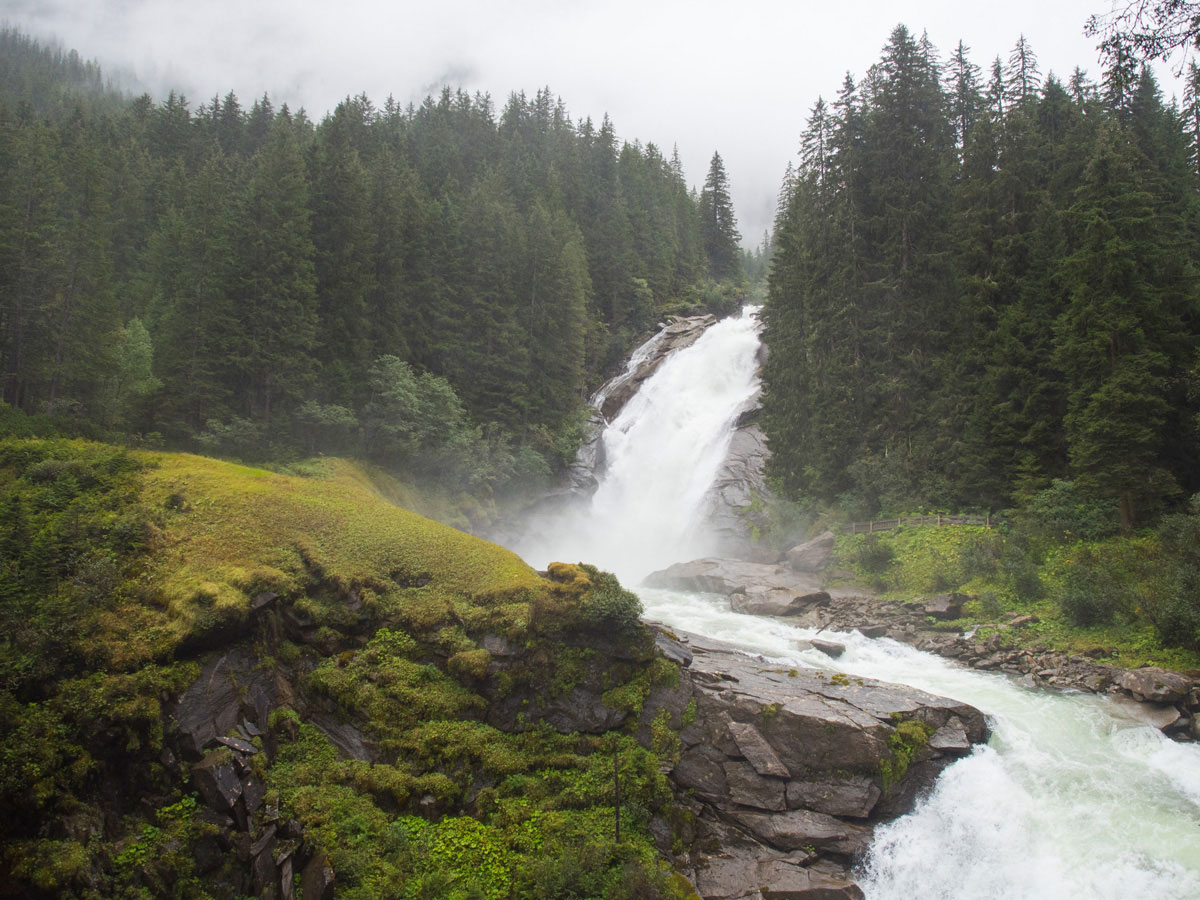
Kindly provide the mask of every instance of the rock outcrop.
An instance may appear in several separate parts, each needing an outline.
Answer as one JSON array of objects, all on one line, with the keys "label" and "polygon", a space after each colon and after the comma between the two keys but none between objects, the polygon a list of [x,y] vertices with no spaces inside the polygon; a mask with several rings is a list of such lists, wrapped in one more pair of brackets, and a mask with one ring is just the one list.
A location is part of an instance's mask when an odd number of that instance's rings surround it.
[{"label": "rock outcrop", "polygon": [[[810,669],[782,669],[711,639],[662,632],[658,643],[677,643],[692,656],[677,685],[652,689],[641,717],[643,731],[663,712],[680,727],[678,757],[669,775],[683,804],[694,814],[698,839],[681,865],[705,900],[862,897],[848,872],[870,841],[873,825],[907,811],[942,768],[988,737],[984,716],[973,707],[906,687]],[[900,747],[913,761],[906,767],[893,767]],[[718,843],[720,850],[703,850],[706,841]],[[914,745],[906,744],[911,734],[923,735]]]},{"label": "rock outcrop", "polygon": [[642,583],[648,587],[722,594],[729,597],[733,611],[759,615],[801,617],[807,625],[813,611],[845,596],[849,592],[823,589],[821,577],[813,573],[796,571],[788,566],[770,563],[755,563],[742,560],[711,557],[678,564],[650,574]]},{"label": "rock outcrop", "polygon": [[676,351],[691,346],[718,320],[712,315],[689,317],[670,317],[660,325],[660,331],[638,349],[623,372],[603,384],[593,399],[593,406],[599,409],[605,421],[611,422],[647,379],[654,374],[670,355]]},{"label": "rock outcrop", "polygon": [[753,533],[767,524],[764,514],[758,511],[756,505],[770,493],[765,481],[765,465],[769,455],[765,435],[755,421],[760,397],[756,394],[745,405],[730,440],[729,446],[707,498],[707,516],[722,552],[731,556],[751,556],[754,550]]}]

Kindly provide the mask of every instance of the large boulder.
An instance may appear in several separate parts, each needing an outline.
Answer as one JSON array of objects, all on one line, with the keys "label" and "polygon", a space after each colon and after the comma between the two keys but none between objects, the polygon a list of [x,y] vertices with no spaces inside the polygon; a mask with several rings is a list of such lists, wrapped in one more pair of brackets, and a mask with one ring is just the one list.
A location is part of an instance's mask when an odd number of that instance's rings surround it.
[{"label": "large boulder", "polygon": [[817,594],[822,590],[820,578],[810,574],[797,573],[783,565],[755,563],[742,560],[710,557],[677,564],[650,574],[642,583],[648,587],[723,594],[727,596],[736,593],[749,594],[752,589],[760,594],[767,594],[773,591],[789,593],[793,596]]},{"label": "large boulder", "polygon": [[794,616],[801,615],[815,606],[826,606],[831,600],[828,592],[820,590],[797,593],[797,589],[771,585],[751,585],[743,592],[734,593],[730,597],[731,609],[735,612],[747,614],[767,616]]},{"label": "large boulder", "polygon": [[835,534],[831,531],[827,531],[812,540],[792,548],[786,554],[786,562],[794,570],[800,572],[820,572],[826,568],[833,553],[835,542]]},{"label": "large boulder", "polygon": [[968,597],[960,593],[946,593],[927,598],[924,603],[924,615],[943,620],[948,620],[960,618],[963,612],[963,607]]},{"label": "large boulder", "polygon": [[1178,702],[1188,697],[1189,693],[1195,682],[1186,676],[1156,667],[1147,667],[1122,672],[1115,677],[1116,684],[1140,701],[1163,704]]},{"label": "large boulder", "polygon": [[[968,705],[903,686],[805,668],[784,668],[705,637],[675,633],[672,639],[686,644],[692,659],[674,687],[659,686],[649,695],[640,720],[653,721],[665,714],[683,744],[669,777],[679,792],[688,797],[700,827],[720,850],[710,851],[695,873],[694,883],[704,900],[763,900],[768,897],[839,898],[862,897],[843,867],[861,857],[876,823],[910,810],[932,777],[989,733],[982,713]],[[919,748],[910,767],[884,789],[881,764],[890,760],[898,724],[919,719],[931,736],[929,747]],[[713,577],[707,567],[688,577]]]}]

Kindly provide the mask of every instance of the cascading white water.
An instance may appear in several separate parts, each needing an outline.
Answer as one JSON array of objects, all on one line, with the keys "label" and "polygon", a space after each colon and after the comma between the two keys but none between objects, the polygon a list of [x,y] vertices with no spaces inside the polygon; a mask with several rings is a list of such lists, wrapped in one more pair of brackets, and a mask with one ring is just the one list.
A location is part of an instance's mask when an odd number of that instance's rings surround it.
[{"label": "cascading white water", "polygon": [[822,633],[846,645],[846,653],[835,661],[816,650],[797,650],[797,642],[815,634],[773,619],[733,613],[724,597],[640,589],[647,616],[673,627],[724,640],[787,665],[803,665],[906,684],[973,704],[988,714],[994,733],[989,745],[944,771],[930,797],[916,811],[878,830],[860,881],[869,900],[1143,900],[1195,900],[1200,897],[1200,746],[1176,743],[1132,719],[1106,697],[1030,691],[1003,676],[971,670],[889,640],[870,640],[858,634]]},{"label": "cascading white water", "polygon": [[[713,538],[702,513],[706,495],[728,450],[734,418],[758,389],[756,356],[759,345],[756,309],[750,308],[740,317],[727,319],[710,327],[693,346],[671,355],[620,412],[603,434],[606,471],[590,505],[536,524],[514,548],[532,563],[584,560],[617,574],[625,584],[635,584],[648,573],[670,562],[708,555],[714,550]],[[639,351],[642,356],[657,337]]]},{"label": "cascading white water", "polygon": [[[680,629],[728,641],[786,664],[800,664],[906,684],[970,703],[987,713],[995,732],[989,744],[945,770],[932,794],[914,812],[880,828],[859,878],[869,900],[1197,900],[1200,896],[1200,746],[1178,744],[1126,717],[1116,705],[1102,697],[1045,693],[1022,689],[1004,676],[973,671],[889,640],[869,640],[856,633],[836,635],[848,650],[836,662],[815,650],[797,650],[797,642],[814,634],[777,620],[733,613],[724,597],[640,589],[647,617]],[[630,586],[651,570],[706,554],[709,544],[697,516],[726,449],[736,412],[757,388],[755,367],[758,339],[754,322],[743,318],[714,325],[693,347],[675,353],[627,405],[605,435],[609,467],[588,510],[550,524],[552,538],[517,546],[533,562],[583,559],[615,572]]]}]

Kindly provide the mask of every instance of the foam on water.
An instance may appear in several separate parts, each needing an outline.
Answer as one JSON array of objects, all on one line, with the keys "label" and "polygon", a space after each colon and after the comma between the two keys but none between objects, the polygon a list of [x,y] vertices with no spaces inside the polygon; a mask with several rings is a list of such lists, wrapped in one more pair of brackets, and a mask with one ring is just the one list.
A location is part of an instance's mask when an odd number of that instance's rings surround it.
[{"label": "foam on water", "polygon": [[860,880],[869,900],[1049,900],[1153,898],[1200,899],[1200,746],[1174,743],[1152,728],[1134,724],[1103,696],[1028,691],[1002,675],[974,671],[887,639],[871,640],[854,633],[823,632],[820,636],[846,644],[846,653],[835,661],[816,650],[798,650],[797,643],[817,634],[779,621],[733,613],[724,597],[640,588],[648,618],[730,642],[783,664],[804,665],[905,684],[970,703],[987,713],[994,733],[989,744],[945,770],[930,796],[913,813],[878,829]]}]

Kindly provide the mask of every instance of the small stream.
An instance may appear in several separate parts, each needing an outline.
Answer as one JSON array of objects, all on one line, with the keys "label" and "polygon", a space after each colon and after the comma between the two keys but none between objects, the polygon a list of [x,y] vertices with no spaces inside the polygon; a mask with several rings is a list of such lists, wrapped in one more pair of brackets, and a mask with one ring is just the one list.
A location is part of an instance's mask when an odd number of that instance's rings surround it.
[{"label": "small stream", "polygon": [[[1178,744],[1132,719],[1105,697],[1032,691],[1018,686],[1005,676],[975,671],[887,639],[871,640],[856,634],[821,633],[846,645],[846,653],[836,660],[796,644],[814,633],[777,620],[733,613],[724,597],[639,588],[647,619],[729,642],[774,660],[900,683],[973,704],[987,714],[994,731],[990,743],[944,771],[931,795],[912,813],[878,829],[870,854],[857,876],[869,900],[1160,900],[1200,900],[1200,745]],[[702,517],[703,503],[726,451],[739,408],[756,390],[757,324],[751,313],[713,325],[695,345],[672,355],[612,422],[604,436],[608,468],[590,506],[534,523],[514,549],[539,568],[552,560],[586,560],[616,573],[629,586],[654,570],[709,554],[714,543]]]}]

